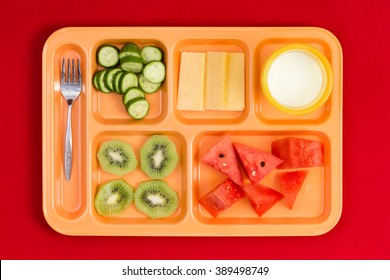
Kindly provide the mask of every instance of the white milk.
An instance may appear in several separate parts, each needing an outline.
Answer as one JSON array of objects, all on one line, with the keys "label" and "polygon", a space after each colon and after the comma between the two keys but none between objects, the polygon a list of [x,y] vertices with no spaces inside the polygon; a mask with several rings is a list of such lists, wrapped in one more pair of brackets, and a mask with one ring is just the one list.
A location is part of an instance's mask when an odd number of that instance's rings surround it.
[{"label": "white milk", "polygon": [[291,51],[283,54],[276,58],[270,67],[268,77],[268,85],[270,93],[277,102],[285,106],[292,107],[302,107],[308,105],[316,99],[322,90],[324,79],[321,67],[315,59],[306,53],[298,51]]}]

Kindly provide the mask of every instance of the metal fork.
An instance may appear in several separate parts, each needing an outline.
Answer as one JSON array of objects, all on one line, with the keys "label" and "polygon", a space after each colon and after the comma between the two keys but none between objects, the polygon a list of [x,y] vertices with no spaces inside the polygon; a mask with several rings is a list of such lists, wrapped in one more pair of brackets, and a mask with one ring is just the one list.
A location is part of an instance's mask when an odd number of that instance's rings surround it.
[{"label": "metal fork", "polygon": [[64,164],[65,176],[67,181],[71,180],[70,179],[72,167],[72,133],[71,122],[72,106],[74,102],[79,96],[81,92],[82,84],[82,79],[80,67],[80,62],[77,58],[77,74],[75,67],[74,60],[73,58],[70,66],[70,59],[67,59],[67,68],[65,65],[65,58],[63,58],[62,63],[61,78],[60,89],[63,96],[66,100],[68,105],[67,118],[67,123],[65,139]]}]

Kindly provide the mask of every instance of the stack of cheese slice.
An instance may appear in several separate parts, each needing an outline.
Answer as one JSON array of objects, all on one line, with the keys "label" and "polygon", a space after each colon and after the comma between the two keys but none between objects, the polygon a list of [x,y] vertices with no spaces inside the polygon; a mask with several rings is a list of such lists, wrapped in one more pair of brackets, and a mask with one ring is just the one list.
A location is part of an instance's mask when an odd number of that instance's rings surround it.
[{"label": "stack of cheese slice", "polygon": [[184,110],[199,111],[208,110],[233,111],[243,111],[245,107],[245,58],[244,53],[220,52],[210,52],[205,53],[199,52],[182,52],[181,59],[179,79],[177,110]]}]

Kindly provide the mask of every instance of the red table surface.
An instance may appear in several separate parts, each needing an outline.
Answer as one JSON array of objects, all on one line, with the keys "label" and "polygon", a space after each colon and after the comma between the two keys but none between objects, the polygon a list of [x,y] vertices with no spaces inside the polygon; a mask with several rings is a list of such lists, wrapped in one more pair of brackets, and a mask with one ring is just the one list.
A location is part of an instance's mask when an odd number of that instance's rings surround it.
[{"label": "red table surface", "polygon": [[[389,157],[390,99],[390,16],[390,1],[384,0],[313,1],[285,0],[259,1],[242,0],[237,2],[219,1],[138,1],[101,2],[97,1],[63,1],[44,0],[23,2],[5,1],[0,9],[2,70],[1,99],[1,114],[0,219],[0,259],[390,259],[390,185],[386,178],[390,173]],[[41,98],[42,48],[48,36],[56,30],[68,26],[316,26],[328,29],[338,37],[343,48],[344,59],[343,184],[343,213],[337,226],[326,235],[310,237],[81,237],[64,236],[51,229],[44,219],[42,208],[42,149]]]}]

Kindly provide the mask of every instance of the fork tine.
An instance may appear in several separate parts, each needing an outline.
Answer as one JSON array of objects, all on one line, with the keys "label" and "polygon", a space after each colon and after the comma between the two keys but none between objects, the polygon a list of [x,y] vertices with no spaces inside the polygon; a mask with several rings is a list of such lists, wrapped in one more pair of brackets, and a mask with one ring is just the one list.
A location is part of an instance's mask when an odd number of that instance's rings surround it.
[{"label": "fork tine", "polygon": [[75,70],[74,59],[72,59],[72,78],[71,82],[74,83],[75,83],[76,79],[75,81]]},{"label": "fork tine", "polygon": [[70,81],[70,59],[68,59],[67,62],[67,77],[66,80],[68,84]]},{"label": "fork tine", "polygon": [[77,62],[78,72],[78,83],[81,84],[81,73],[80,62],[78,58]]},{"label": "fork tine", "polygon": [[65,59],[64,57],[62,61],[61,76],[61,81],[62,83],[65,82]]}]

